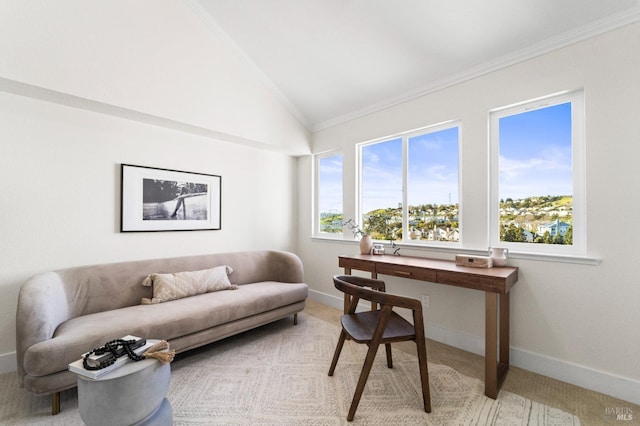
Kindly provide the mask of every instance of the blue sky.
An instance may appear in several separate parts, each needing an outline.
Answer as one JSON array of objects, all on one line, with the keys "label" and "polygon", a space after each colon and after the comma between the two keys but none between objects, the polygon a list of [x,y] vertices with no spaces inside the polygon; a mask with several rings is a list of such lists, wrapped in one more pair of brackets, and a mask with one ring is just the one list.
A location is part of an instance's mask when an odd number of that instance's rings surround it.
[{"label": "blue sky", "polygon": [[432,204],[458,204],[459,182],[459,127],[451,128],[410,138],[408,142],[409,157],[408,172],[408,205]]},{"label": "blue sky", "polygon": [[[408,139],[409,162],[408,179],[408,201],[409,205],[458,203],[458,126],[447,129],[413,136]],[[402,138],[397,138],[389,141],[365,146],[362,151],[363,171],[363,211],[367,212],[377,208],[396,207],[402,202]]]},{"label": "blue sky", "polygon": [[[501,118],[499,122],[500,127],[499,180],[499,198],[521,199],[531,196],[554,195],[572,195],[571,104],[565,103]],[[451,128],[413,136],[409,140],[408,205],[458,203],[459,127]],[[362,148],[362,177],[363,211],[367,212],[377,208],[396,208],[402,201],[402,138],[395,138],[387,141],[367,145]],[[321,212],[333,210],[342,211],[342,156],[325,157],[320,162],[319,174],[321,191],[319,208]]]},{"label": "blue sky", "polygon": [[402,200],[402,139],[398,138],[387,141],[368,145],[362,148],[362,191],[363,213],[379,208],[397,207]]},{"label": "blue sky", "polygon": [[500,119],[499,199],[509,198],[520,199],[531,196],[550,195],[572,195],[571,104],[565,103],[506,117]]},{"label": "blue sky", "polygon": [[328,212],[332,211],[343,212],[342,199],[343,194],[342,190],[343,180],[343,155],[335,155],[320,159],[318,175],[320,181],[318,198],[319,202],[318,209],[319,212]]}]

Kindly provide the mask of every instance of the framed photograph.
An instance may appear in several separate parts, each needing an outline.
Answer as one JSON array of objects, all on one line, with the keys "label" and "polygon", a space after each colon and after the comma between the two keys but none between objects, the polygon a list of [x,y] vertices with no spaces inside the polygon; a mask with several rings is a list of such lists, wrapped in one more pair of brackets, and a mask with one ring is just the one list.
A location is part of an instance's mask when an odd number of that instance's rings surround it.
[{"label": "framed photograph", "polygon": [[198,230],[221,230],[221,176],[124,164],[121,164],[121,232],[183,231]]}]

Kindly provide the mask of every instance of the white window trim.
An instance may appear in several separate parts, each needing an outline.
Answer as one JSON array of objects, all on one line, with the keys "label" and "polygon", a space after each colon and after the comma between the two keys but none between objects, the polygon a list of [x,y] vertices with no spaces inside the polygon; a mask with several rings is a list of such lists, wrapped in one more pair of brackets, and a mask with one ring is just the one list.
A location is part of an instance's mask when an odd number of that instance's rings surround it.
[{"label": "white window trim", "polygon": [[[446,121],[411,130],[402,132],[356,144],[356,162],[357,166],[356,175],[356,191],[357,201],[356,216],[360,221],[364,214],[362,206],[362,149],[367,146],[395,139],[402,139],[402,208],[402,217],[403,229],[401,241],[395,241],[395,244],[413,247],[436,248],[453,248],[459,251],[462,247],[463,239],[462,206],[462,153],[461,149],[462,129],[462,123],[459,119]],[[413,137],[422,135],[426,133],[433,133],[458,126],[458,214],[460,238],[458,242],[448,242],[425,240],[412,240],[408,238],[409,233],[408,214],[408,196],[407,192],[408,178],[408,140]]]},{"label": "white window trim", "polygon": [[[489,111],[489,163],[490,167],[488,240],[490,246],[508,248],[513,257],[526,258],[534,258],[545,255],[558,261],[570,261],[575,262],[582,258],[586,259],[587,252],[586,229],[586,156],[584,97],[583,90],[559,93],[496,109]],[[499,232],[499,137],[498,124],[500,118],[532,110],[559,104],[568,102],[572,102],[572,166],[573,188],[573,245],[562,245],[527,243],[517,243],[500,241]]]},{"label": "white window trim", "polygon": [[[313,155],[313,191],[312,222],[312,236],[316,238],[329,239],[333,240],[335,239],[339,240],[343,239],[343,233],[334,233],[320,232],[320,222],[319,199],[320,193],[319,189],[320,179],[320,169],[319,165],[321,160],[333,156],[341,155],[343,159],[343,199],[344,197],[344,155],[342,150],[332,150]],[[343,202],[343,215],[345,207]]]}]

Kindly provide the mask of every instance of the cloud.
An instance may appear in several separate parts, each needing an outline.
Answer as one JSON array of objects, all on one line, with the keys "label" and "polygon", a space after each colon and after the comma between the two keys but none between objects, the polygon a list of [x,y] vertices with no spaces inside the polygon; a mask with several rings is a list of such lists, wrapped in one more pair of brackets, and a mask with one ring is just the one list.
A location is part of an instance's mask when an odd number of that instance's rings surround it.
[{"label": "cloud", "polygon": [[[540,156],[528,158],[523,160],[500,156],[499,161],[499,165],[501,178],[507,179],[514,179],[523,176],[528,176],[532,178],[537,178],[541,172],[550,172],[571,173],[571,156],[567,154],[567,150],[555,148],[551,148],[542,151]],[[536,176],[530,176],[532,174]]]},{"label": "cloud", "polygon": [[519,199],[532,196],[549,195],[572,195],[573,180],[570,151],[552,148],[543,151],[542,155],[523,160],[501,156],[499,161],[500,173],[500,198],[514,198]]}]

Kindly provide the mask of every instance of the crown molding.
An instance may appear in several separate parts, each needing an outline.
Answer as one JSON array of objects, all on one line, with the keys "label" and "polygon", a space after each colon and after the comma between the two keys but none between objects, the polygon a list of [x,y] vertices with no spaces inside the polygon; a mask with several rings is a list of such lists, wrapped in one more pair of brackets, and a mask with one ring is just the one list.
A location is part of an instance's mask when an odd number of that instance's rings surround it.
[{"label": "crown molding", "polygon": [[640,6],[626,11],[616,14],[532,45],[513,53],[434,82],[417,88],[394,97],[375,103],[364,108],[317,123],[311,125],[310,130],[313,133],[330,128],[349,121],[389,108],[452,86],[510,66],[551,52],[579,42],[640,21]]}]

